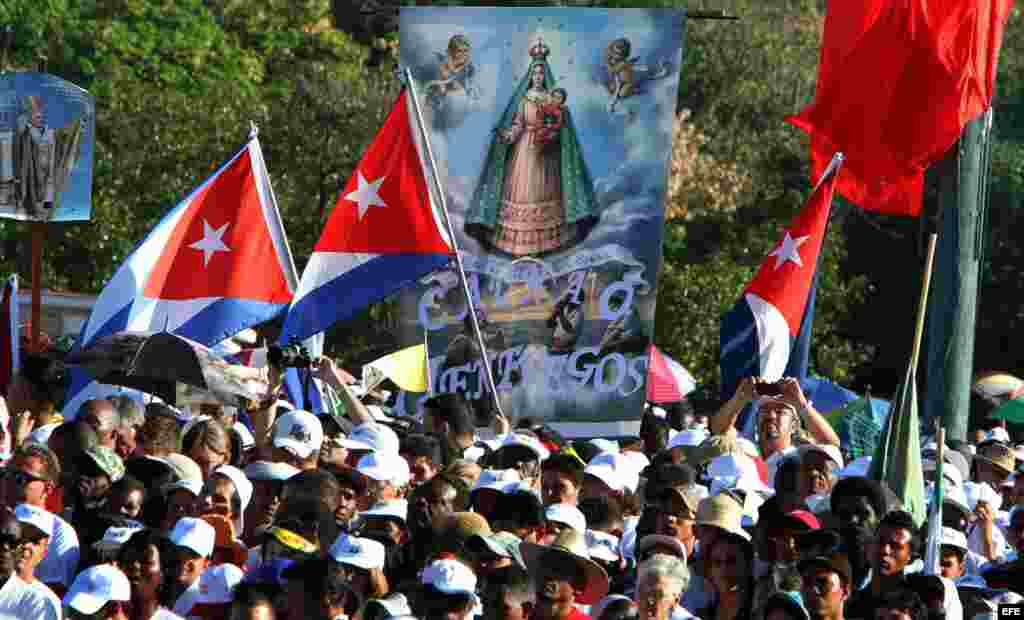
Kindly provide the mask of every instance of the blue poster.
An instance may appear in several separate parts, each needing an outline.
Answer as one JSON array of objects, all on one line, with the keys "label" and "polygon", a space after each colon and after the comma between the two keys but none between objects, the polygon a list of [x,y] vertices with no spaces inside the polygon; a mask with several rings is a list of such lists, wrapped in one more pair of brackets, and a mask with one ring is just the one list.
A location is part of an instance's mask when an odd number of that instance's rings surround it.
[{"label": "blue poster", "polygon": [[[528,416],[549,422],[571,435],[606,435],[624,431],[642,415],[648,350],[653,329],[668,169],[683,47],[684,12],[675,10],[544,8],[406,8],[401,10],[401,64],[410,69],[456,237],[484,333],[503,412],[512,419]],[[403,305],[409,333],[421,332],[428,344],[433,392],[465,392],[485,421],[492,402],[458,276],[454,271],[436,274],[404,294]]]},{"label": "blue poster", "polygon": [[88,92],[69,82],[48,74],[32,72],[0,73],[0,217],[20,220],[49,222],[84,221],[90,219],[95,123],[95,100]]}]

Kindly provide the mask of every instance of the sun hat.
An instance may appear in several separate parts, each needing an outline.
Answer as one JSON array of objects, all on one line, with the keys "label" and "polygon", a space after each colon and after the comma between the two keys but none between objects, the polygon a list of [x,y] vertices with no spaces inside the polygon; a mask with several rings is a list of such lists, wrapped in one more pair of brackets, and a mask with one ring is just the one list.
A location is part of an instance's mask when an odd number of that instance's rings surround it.
[{"label": "sun hat", "polygon": [[169,536],[170,542],[176,546],[189,549],[201,557],[210,558],[215,547],[216,532],[213,526],[203,519],[190,517],[183,517],[178,520]]},{"label": "sun hat", "polygon": [[377,541],[366,538],[361,538],[342,533],[335,541],[329,549],[329,556],[338,563],[351,565],[367,570],[384,568],[386,552],[384,545]]},{"label": "sun hat", "polygon": [[245,469],[245,474],[248,479],[252,481],[271,481],[280,482],[285,481],[301,471],[297,468],[287,463],[282,462],[262,461],[256,461],[249,464]]},{"label": "sun hat", "polygon": [[586,532],[586,519],[583,513],[574,505],[558,503],[549,505],[546,509],[545,514],[546,520],[550,522],[552,521],[563,524],[577,531],[582,532]]},{"label": "sun hat", "polygon": [[309,458],[312,453],[321,450],[323,439],[323,430],[321,422],[312,413],[302,410],[293,410],[277,419],[273,428],[272,440],[274,447],[288,450],[301,459]]},{"label": "sun hat", "polygon": [[[1007,474],[1011,474],[1014,470],[1016,458],[1014,452],[1007,443],[996,439],[988,439],[978,445],[974,460],[987,463],[1001,470]],[[1005,430],[1001,429],[1005,434]]]},{"label": "sun hat", "polygon": [[576,564],[585,579],[585,585],[576,599],[577,604],[591,605],[597,602],[609,592],[609,577],[602,567],[591,559],[587,548],[584,533],[569,529],[561,532],[550,546],[539,545],[525,542],[521,544],[520,549],[530,574],[535,576],[542,575],[542,568],[552,555],[570,559]]},{"label": "sun hat", "polygon": [[94,614],[111,601],[128,602],[131,598],[131,589],[129,581],[122,571],[111,564],[102,564],[87,569],[77,575],[63,599],[63,604],[77,612],[88,615]]},{"label": "sun hat", "polygon": [[722,493],[703,499],[698,508],[695,524],[699,526],[705,526],[714,527],[726,533],[737,536],[749,542],[752,538],[742,527],[743,507],[735,498],[728,494]]},{"label": "sun hat", "polygon": [[526,566],[519,549],[522,540],[510,532],[503,531],[491,534],[475,534],[467,540],[466,547],[472,553],[480,554],[488,552],[496,556],[511,559],[525,570]]},{"label": "sun hat", "polygon": [[15,509],[15,516],[17,521],[21,523],[30,525],[34,527],[47,537],[52,537],[55,518],[53,514],[35,506],[23,503],[17,505]]},{"label": "sun hat", "polygon": [[102,446],[94,446],[83,451],[99,469],[109,478],[111,483],[119,481],[125,475],[125,467],[121,458],[113,449]]},{"label": "sun hat", "polygon": [[402,487],[409,483],[411,476],[408,462],[396,452],[374,451],[360,458],[356,467],[356,471],[368,478],[378,481],[388,482],[397,487]]}]

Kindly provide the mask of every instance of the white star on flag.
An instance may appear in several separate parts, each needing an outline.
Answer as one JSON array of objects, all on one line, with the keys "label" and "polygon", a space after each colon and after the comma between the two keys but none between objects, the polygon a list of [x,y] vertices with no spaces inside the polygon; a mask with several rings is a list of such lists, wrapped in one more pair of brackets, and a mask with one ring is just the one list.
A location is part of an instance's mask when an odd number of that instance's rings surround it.
[{"label": "white star on flag", "polygon": [[215,253],[219,251],[228,252],[232,250],[223,242],[222,238],[226,231],[230,223],[226,223],[218,229],[213,229],[205,218],[203,221],[203,237],[187,247],[203,251],[204,261],[204,267],[208,266],[209,261]]},{"label": "white star on flag", "polygon": [[357,180],[358,186],[356,191],[350,192],[344,199],[358,203],[358,213],[357,217],[360,221],[371,206],[376,207],[385,207],[387,206],[378,193],[379,189],[386,177],[386,175],[379,178],[371,183],[366,180],[361,171],[357,171]]},{"label": "white star on flag", "polygon": [[787,230],[780,246],[774,250],[768,255],[776,257],[775,270],[779,269],[788,261],[794,262],[798,266],[802,267],[803,265],[801,257],[799,253],[799,247],[811,237],[809,236],[802,236],[794,239]]}]

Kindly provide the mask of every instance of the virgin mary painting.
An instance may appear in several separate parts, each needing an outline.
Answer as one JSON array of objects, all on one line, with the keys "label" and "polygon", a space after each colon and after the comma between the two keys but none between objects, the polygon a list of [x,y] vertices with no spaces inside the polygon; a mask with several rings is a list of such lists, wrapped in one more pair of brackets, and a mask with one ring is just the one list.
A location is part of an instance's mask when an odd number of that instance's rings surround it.
[{"label": "virgin mary painting", "polygon": [[508,105],[497,127],[466,217],[465,232],[488,248],[514,256],[538,256],[570,248],[584,239],[596,222],[598,215],[591,176],[584,160],[569,110],[565,104],[568,94],[563,89],[553,89],[554,81],[547,59],[549,48],[539,39],[530,49],[531,64]]}]

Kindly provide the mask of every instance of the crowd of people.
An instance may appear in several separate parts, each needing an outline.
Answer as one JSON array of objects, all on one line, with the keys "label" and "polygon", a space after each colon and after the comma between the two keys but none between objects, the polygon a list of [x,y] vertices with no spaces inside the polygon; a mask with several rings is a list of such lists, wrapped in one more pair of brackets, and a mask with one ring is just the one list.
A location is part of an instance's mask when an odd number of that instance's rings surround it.
[{"label": "crowd of people", "polygon": [[[927,486],[944,485],[939,575],[923,569],[927,527],[918,524],[888,487],[868,477],[870,457],[854,458],[792,377],[770,385],[747,378],[730,400],[705,415],[684,405],[646,408],[639,436],[568,441],[536,419],[494,417],[493,429],[478,428],[475,411],[460,394],[442,394],[426,400],[420,420],[391,416],[381,393],[364,394],[331,359],[321,358],[316,373],[342,400],[340,411],[318,415],[292,407],[280,398],[275,380],[264,399],[244,407],[210,403],[183,410],[121,396],[86,402],[71,421],[62,419],[57,408],[61,391],[47,382],[43,361],[29,356],[7,390],[6,463],[0,487],[0,618],[128,620],[381,620],[392,618],[434,620],[686,620],[928,620],[994,617],[997,604],[1021,601],[1024,575],[1024,452],[1000,425],[980,430],[967,442],[922,446]],[[757,402],[754,438],[736,432],[739,413]]]}]

